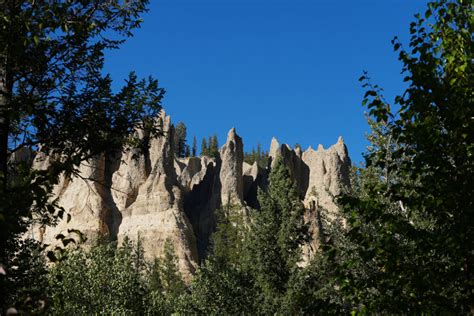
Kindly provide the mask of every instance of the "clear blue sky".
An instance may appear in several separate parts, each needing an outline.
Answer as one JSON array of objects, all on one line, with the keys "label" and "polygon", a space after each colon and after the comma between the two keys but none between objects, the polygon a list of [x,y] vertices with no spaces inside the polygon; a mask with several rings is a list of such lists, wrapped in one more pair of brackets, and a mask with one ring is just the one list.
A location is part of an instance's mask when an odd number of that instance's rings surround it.
[{"label": "clear blue sky", "polygon": [[167,90],[163,104],[167,113],[171,115],[173,122],[184,121],[188,128],[188,142],[195,134],[200,148],[201,138],[216,133],[221,146],[230,128],[235,127],[244,140],[245,151],[260,143],[264,149],[268,148],[273,135],[282,143],[300,143],[304,148],[321,144],[326,148],[337,141],[338,136],[343,135],[353,162],[360,162],[367,143],[365,137],[368,130],[361,101],[364,92],[358,80],[364,70],[368,70],[374,82],[383,86],[389,100],[402,91],[401,68],[390,42],[396,34],[407,44],[409,26],[414,14],[425,10],[426,0],[342,1],[325,0],[152,0],[149,12],[143,16],[144,24],[121,48],[106,55],[106,69],[118,83],[133,69],[141,76],[151,75],[159,79],[160,85]]}]

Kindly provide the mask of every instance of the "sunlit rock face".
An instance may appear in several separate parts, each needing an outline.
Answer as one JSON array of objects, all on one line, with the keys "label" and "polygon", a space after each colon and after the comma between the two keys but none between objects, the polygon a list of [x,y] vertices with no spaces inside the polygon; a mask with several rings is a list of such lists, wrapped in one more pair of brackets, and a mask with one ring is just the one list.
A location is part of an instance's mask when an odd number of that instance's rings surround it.
[{"label": "sunlit rock face", "polygon": [[340,194],[342,189],[349,185],[349,170],[351,162],[349,158],[347,149],[341,137],[340,137],[337,143],[326,150],[319,144],[317,151],[309,147],[302,155],[302,160],[308,167],[309,171],[308,188],[305,195],[305,202],[316,201],[318,205],[322,206],[331,212],[337,212],[337,207],[334,202],[334,197]]},{"label": "sunlit rock face", "polygon": [[221,189],[221,201],[222,205],[230,205],[243,206],[243,162],[244,156],[242,139],[237,134],[235,128],[232,128],[228,134],[226,142],[220,151],[221,163],[220,175]]},{"label": "sunlit rock face", "polygon": [[[226,141],[215,158],[203,157],[175,158],[173,147],[173,137],[174,129],[169,117],[163,113],[157,119],[163,132],[161,136],[150,139],[149,148],[143,152],[127,149],[120,153],[97,156],[82,164],[78,176],[70,179],[62,178],[54,190],[54,198],[58,198],[61,206],[71,215],[69,222],[66,217],[53,227],[33,227],[28,234],[47,244],[54,244],[59,241],[55,238],[58,234],[68,235],[70,229],[77,229],[87,236],[89,244],[101,235],[120,242],[127,237],[136,241],[140,238],[146,257],[150,259],[163,254],[163,247],[166,240],[171,241],[178,259],[180,271],[188,282],[197,266],[207,255],[211,236],[216,226],[216,211],[221,208],[233,208],[245,216],[250,208],[258,208],[257,188],[265,189],[268,184],[268,176],[277,158],[281,157],[297,187],[307,211],[305,215],[313,240],[303,247],[303,264],[309,260],[317,249],[320,226],[319,212],[324,208],[331,214],[337,214],[338,210],[335,198],[349,183],[350,158],[342,138],[334,145],[325,150],[320,144],[317,150],[310,148],[303,152],[300,148],[293,149],[284,144],[280,145],[276,139],[272,138],[268,168],[260,168],[257,163],[251,165],[244,162],[243,141],[234,128],[229,131]],[[50,158],[41,153],[32,159],[34,168],[43,169],[48,167]],[[142,131],[136,131],[140,138],[148,137]]]},{"label": "sunlit rock face", "polygon": [[171,124],[169,116],[160,116],[160,123],[165,136],[151,140],[150,151],[151,171],[145,181],[139,187],[135,200],[127,207],[121,211],[122,219],[118,229],[118,238],[119,242],[126,237],[136,240],[140,238],[145,252],[145,256],[151,259],[162,254],[165,241],[170,239],[179,260],[179,269],[188,280],[195,269],[198,259],[195,236],[190,222],[183,209],[183,190],[176,174],[174,152],[172,147],[174,130]]},{"label": "sunlit rock face", "polygon": [[326,150],[321,144],[316,151],[310,147],[303,153],[300,148],[291,149],[287,144],[280,145],[274,137],[272,140],[269,154],[270,158],[270,168],[274,167],[275,161],[280,157],[289,170],[290,175],[295,182],[299,191],[302,200],[306,208],[305,220],[308,224],[311,237],[311,241],[307,244],[303,246],[303,257],[302,264],[306,264],[318,249],[320,232],[322,228],[320,214],[322,210],[326,211],[329,217],[334,218],[339,209],[335,199],[342,191],[345,188],[349,187],[349,172],[351,163],[346,146],[341,136],[337,142]]},{"label": "sunlit rock face", "polygon": [[[83,163],[79,170],[79,176],[71,179],[61,179],[60,184],[54,188],[55,198],[59,198],[60,205],[71,215],[69,222],[66,217],[53,227],[32,227],[30,234],[44,243],[53,245],[58,243],[57,234],[70,235],[70,229],[79,229],[87,238],[86,246],[92,243],[99,237],[105,237],[121,242],[126,236],[133,241],[140,239],[147,259],[162,255],[165,241],[170,240],[178,257],[179,269],[188,281],[194,272],[198,262],[195,233],[183,207],[184,189],[179,180],[176,172],[172,138],[174,131],[169,117],[163,113],[157,120],[163,132],[163,136],[151,139],[149,149],[142,154],[131,149],[112,155],[101,155]],[[47,168],[49,158],[38,154],[33,163],[35,168],[42,169]],[[137,131],[139,137],[145,137],[141,131]]]},{"label": "sunlit rock face", "polygon": [[307,209],[306,220],[309,224],[312,239],[308,245],[303,249],[305,259],[309,261],[319,247],[319,239],[321,227],[320,211],[324,209],[328,214],[328,218],[334,218],[339,209],[335,199],[342,191],[344,188],[348,188],[350,185],[349,175],[351,163],[346,146],[343,141],[341,136],[337,143],[326,150],[320,144],[317,150],[313,150],[310,146],[302,155],[302,160],[308,167],[309,171],[308,184],[308,188],[305,195],[304,202]]},{"label": "sunlit rock face", "polygon": [[[68,229],[76,229],[81,231],[88,240],[95,240],[99,235],[108,234],[108,228],[106,224],[106,219],[108,208],[102,197],[105,193],[103,184],[105,179],[104,169],[105,161],[104,155],[90,159],[82,163],[79,169],[79,173],[81,178],[77,177],[73,179],[62,178],[54,190],[55,196],[60,198],[60,205],[71,215],[69,223],[66,218],[53,227],[37,227],[32,233],[34,237],[47,244],[54,244],[58,241],[55,237],[59,234],[69,235]],[[47,168],[49,158],[43,155],[37,155],[33,163],[33,167],[40,169]]]}]

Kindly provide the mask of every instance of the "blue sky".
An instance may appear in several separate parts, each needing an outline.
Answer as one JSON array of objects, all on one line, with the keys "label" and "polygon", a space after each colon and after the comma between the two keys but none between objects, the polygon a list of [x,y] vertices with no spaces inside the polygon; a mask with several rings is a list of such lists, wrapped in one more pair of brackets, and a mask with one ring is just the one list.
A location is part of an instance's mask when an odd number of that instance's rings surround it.
[{"label": "blue sky", "polygon": [[106,70],[119,85],[131,69],[142,77],[153,75],[167,91],[163,104],[166,112],[171,115],[173,122],[184,121],[188,128],[188,142],[196,135],[200,147],[201,138],[216,133],[222,146],[230,128],[235,127],[244,140],[245,150],[250,150],[260,142],[265,150],[269,148],[271,138],[275,136],[282,143],[301,144],[304,149],[321,144],[326,148],[337,141],[338,136],[343,136],[354,164],[360,162],[367,143],[364,135],[369,131],[361,102],[364,92],[358,80],[364,70],[368,71],[374,82],[384,87],[388,101],[403,91],[401,68],[390,42],[395,35],[406,44],[408,40],[408,28],[414,14],[425,10],[426,1],[418,0],[351,1],[291,0],[152,0],[149,12],[143,16],[145,22],[121,48],[106,54]]}]

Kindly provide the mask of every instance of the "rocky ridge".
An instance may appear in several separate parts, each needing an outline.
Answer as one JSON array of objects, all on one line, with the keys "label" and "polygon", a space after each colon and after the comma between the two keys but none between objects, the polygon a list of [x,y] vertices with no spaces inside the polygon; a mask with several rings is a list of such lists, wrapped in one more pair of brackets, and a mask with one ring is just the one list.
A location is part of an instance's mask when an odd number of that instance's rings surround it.
[{"label": "rocky ridge", "polygon": [[[269,165],[265,170],[256,164],[250,165],[244,162],[243,142],[233,127],[229,132],[226,142],[222,147],[217,158],[204,157],[174,158],[173,139],[174,128],[169,117],[163,113],[158,119],[163,132],[162,136],[151,139],[149,149],[142,155],[137,155],[133,148],[114,155],[101,155],[83,164],[80,169],[80,177],[64,179],[55,187],[54,194],[59,200],[61,205],[71,216],[70,221],[63,219],[55,227],[33,227],[30,232],[31,236],[47,244],[54,244],[56,234],[68,235],[68,229],[78,229],[92,241],[98,236],[108,236],[119,241],[127,237],[133,240],[141,239],[146,257],[151,258],[162,255],[165,240],[170,240],[179,260],[179,268],[186,280],[190,279],[200,261],[205,258],[210,238],[216,223],[215,213],[218,208],[229,206],[244,213],[251,207],[257,208],[257,188],[266,186],[268,174],[279,156],[288,167],[291,176],[296,183],[302,200],[307,210],[305,217],[309,224],[313,241],[304,247],[304,262],[310,259],[317,249],[319,208],[323,207],[333,214],[339,210],[334,199],[349,183],[349,173],[350,161],[346,147],[341,137],[335,145],[325,150],[320,144],[317,150],[310,148],[303,152],[300,148],[293,149],[286,145],[280,145],[275,138],[271,143]],[[33,163],[36,168],[45,168],[48,158],[38,154]]]}]

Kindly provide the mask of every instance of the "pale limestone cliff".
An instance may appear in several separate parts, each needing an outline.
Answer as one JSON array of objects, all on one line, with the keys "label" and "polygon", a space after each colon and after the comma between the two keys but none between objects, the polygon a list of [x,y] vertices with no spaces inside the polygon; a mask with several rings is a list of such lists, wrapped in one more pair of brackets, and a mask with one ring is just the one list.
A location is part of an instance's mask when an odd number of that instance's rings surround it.
[{"label": "pale limestone cliff", "polygon": [[305,260],[310,260],[319,247],[319,239],[321,227],[321,223],[320,212],[323,210],[327,211],[329,217],[333,219],[339,208],[335,200],[342,190],[350,185],[349,180],[349,169],[351,164],[347,149],[341,136],[337,143],[326,150],[320,144],[315,152],[310,146],[302,155],[302,161],[308,166],[309,170],[308,188],[305,195],[304,203],[307,210],[305,218],[309,226],[310,233],[312,238],[310,243],[303,249]]},{"label": "pale limestone cliff", "polygon": [[321,221],[320,214],[322,210],[327,211],[329,216],[337,213],[339,208],[336,202],[336,198],[344,188],[349,186],[349,169],[351,164],[346,146],[341,136],[335,145],[326,150],[320,144],[315,152],[310,146],[305,152],[301,152],[301,148],[292,149],[287,145],[279,145],[278,141],[273,137],[270,150],[271,167],[273,167],[276,159],[281,158],[290,171],[290,175],[297,185],[301,197],[307,210],[305,215],[305,219],[309,226],[309,231],[312,238],[310,242],[303,247],[303,264],[307,263],[312,257],[319,246],[319,239],[321,227]]},{"label": "pale limestone cliff", "polygon": [[[126,236],[133,240],[140,238],[147,258],[151,259],[162,254],[165,241],[170,240],[178,257],[179,269],[188,281],[198,263],[195,235],[191,224],[183,208],[183,189],[179,182],[174,166],[174,157],[172,143],[173,129],[169,117],[163,114],[157,120],[165,135],[151,140],[149,150],[140,154],[133,149],[126,150],[122,153],[103,155],[82,163],[78,176],[71,179],[63,178],[54,189],[54,198],[59,198],[60,204],[71,216],[69,222],[67,216],[54,227],[32,227],[30,235],[47,244],[58,244],[56,237],[60,233],[67,236],[69,229],[78,229],[88,238],[86,245],[92,243],[99,235],[122,241]],[[44,169],[48,167],[50,158],[42,154],[38,154],[33,163],[36,169]]]},{"label": "pale limestone cliff", "polygon": [[[165,241],[170,239],[178,258],[180,270],[188,281],[199,263],[208,253],[210,237],[216,226],[216,211],[220,208],[230,206],[240,210],[243,215],[249,207],[258,208],[257,190],[266,188],[269,174],[277,158],[281,158],[290,171],[290,175],[297,185],[301,198],[307,208],[306,217],[313,240],[303,247],[303,263],[308,262],[318,247],[318,239],[320,228],[320,213],[323,208],[333,215],[339,210],[334,198],[349,184],[349,173],[350,161],[346,147],[342,139],[326,150],[320,145],[316,151],[310,147],[303,153],[300,148],[292,149],[287,145],[280,145],[274,137],[271,143],[269,164],[268,168],[260,168],[257,163],[250,165],[243,162],[243,142],[234,128],[229,131],[227,139],[216,158],[207,157],[175,158],[173,152],[173,136],[174,130],[169,117],[163,114],[157,119],[164,135],[150,139],[149,148],[143,153],[129,148],[120,153],[106,154],[93,158],[81,165],[78,177],[67,179],[63,177],[54,190],[54,197],[60,198],[60,203],[72,216],[69,222],[64,218],[57,226],[31,230],[30,234],[46,243],[58,242],[54,237],[60,233],[65,234],[72,228],[81,230],[92,242],[97,236],[105,236],[122,241],[126,236],[134,240],[141,238],[147,259],[162,255]],[[50,158],[38,153],[32,163],[36,169],[46,169]],[[139,138],[147,137],[142,132],[137,131]]]},{"label": "pale limestone cliff", "polygon": [[[90,241],[101,235],[109,233],[106,223],[106,218],[108,209],[102,198],[104,191],[104,156],[99,156],[91,159],[82,163],[79,169],[81,178],[68,179],[62,178],[56,187],[54,192],[60,199],[60,205],[71,215],[70,222],[65,218],[53,227],[36,227],[33,238],[34,237],[47,244],[57,244],[56,236],[59,234],[69,235],[68,229],[74,228],[80,230]],[[46,168],[49,159],[42,155],[34,160],[33,165],[39,169]]]},{"label": "pale limestone cliff", "polygon": [[222,205],[226,205],[243,206],[243,160],[244,156],[242,139],[237,134],[235,128],[232,128],[228,134],[226,142],[220,151],[221,163],[220,175],[221,189],[221,201]]},{"label": "pale limestone cliff", "polygon": [[308,184],[308,177],[309,171],[308,167],[302,160],[302,154],[300,148],[292,149],[286,144],[280,146],[277,140],[274,137],[271,144],[270,153],[271,168],[273,168],[277,159],[280,158],[282,159],[284,164],[288,167],[292,179],[296,184],[301,197],[303,198],[307,190]]},{"label": "pale limestone cliff", "polygon": [[[201,160],[200,157],[191,157],[187,158],[182,158],[177,160],[178,164],[175,164],[175,168],[178,176],[178,180],[186,191],[190,191],[192,189],[193,181],[193,177],[202,170]],[[184,166],[180,173],[179,171],[181,165]]]},{"label": "pale limestone cliff", "polygon": [[315,152],[310,146],[303,154],[302,161],[309,167],[309,176],[308,189],[305,195],[305,202],[316,201],[318,206],[322,206],[331,212],[337,212],[337,207],[334,202],[334,197],[340,194],[342,189],[349,184],[349,175],[350,161],[347,150],[342,138],[340,137],[337,143],[326,150],[320,144]]},{"label": "pale limestone cliff", "polygon": [[139,187],[137,196],[134,202],[122,211],[122,220],[118,230],[118,241],[122,241],[126,236],[134,240],[141,238],[146,257],[151,258],[162,255],[165,241],[170,239],[179,260],[179,269],[188,280],[195,269],[198,259],[195,237],[191,224],[183,209],[183,195],[181,187],[178,181],[174,165],[174,152],[172,147],[173,131],[169,116],[162,115],[159,121],[165,136],[151,140],[150,149],[150,159],[152,163],[151,171],[145,182]]}]

